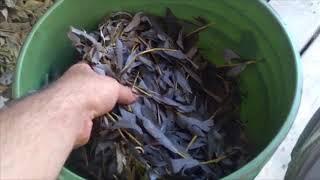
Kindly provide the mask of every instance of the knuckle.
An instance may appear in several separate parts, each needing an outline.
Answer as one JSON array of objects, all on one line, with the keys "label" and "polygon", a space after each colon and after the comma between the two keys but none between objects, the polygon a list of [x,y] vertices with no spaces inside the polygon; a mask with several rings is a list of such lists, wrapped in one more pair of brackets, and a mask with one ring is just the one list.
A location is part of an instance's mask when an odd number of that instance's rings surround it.
[{"label": "knuckle", "polygon": [[120,86],[118,85],[120,85],[117,80],[116,80],[113,78],[106,76],[107,83],[108,83],[113,86],[113,87],[118,89]]},{"label": "knuckle", "polygon": [[77,71],[87,71],[91,70],[90,66],[87,64],[83,63],[79,63],[74,65],[70,68]]}]

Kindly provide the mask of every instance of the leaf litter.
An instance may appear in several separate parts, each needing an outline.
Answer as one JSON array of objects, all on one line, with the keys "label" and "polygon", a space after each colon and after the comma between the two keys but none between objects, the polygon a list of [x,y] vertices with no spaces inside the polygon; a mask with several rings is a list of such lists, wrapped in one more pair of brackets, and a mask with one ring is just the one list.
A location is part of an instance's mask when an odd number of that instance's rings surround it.
[{"label": "leaf litter", "polygon": [[71,26],[68,36],[80,56],[99,74],[113,77],[122,84],[130,87],[141,96],[135,103],[127,106],[118,105],[109,113],[95,120],[91,138],[88,144],[72,152],[65,166],[87,179],[155,179],[178,178],[205,179],[218,179],[236,170],[249,160],[248,143],[244,134],[244,126],[240,120],[239,110],[241,95],[239,88],[239,76],[253,61],[243,61],[239,63],[231,63],[235,59],[241,59],[240,55],[229,49],[225,49],[224,56],[227,65],[218,66],[210,63],[201,53],[197,46],[199,34],[214,24],[200,17],[196,18],[194,23],[178,19],[171,10],[167,8],[166,15],[162,17],[140,12],[134,14],[127,12],[117,12],[110,15],[99,25],[96,31],[88,32]]},{"label": "leaf litter", "polygon": [[[7,91],[10,90],[10,86],[12,82],[12,75],[14,72],[18,55],[21,48],[26,38],[27,34],[31,31],[32,27],[36,22],[38,18],[42,16],[49,7],[53,4],[53,0],[2,0],[0,3],[0,95],[8,94]],[[10,99],[12,95],[6,96],[6,97]],[[0,103],[2,103],[1,99]]]}]

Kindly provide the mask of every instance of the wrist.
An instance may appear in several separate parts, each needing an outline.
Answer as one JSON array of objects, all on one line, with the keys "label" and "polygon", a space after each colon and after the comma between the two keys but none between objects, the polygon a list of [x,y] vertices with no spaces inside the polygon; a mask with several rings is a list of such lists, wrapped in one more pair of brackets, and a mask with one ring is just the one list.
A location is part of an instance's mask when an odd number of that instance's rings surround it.
[{"label": "wrist", "polygon": [[46,110],[51,112],[42,111],[41,116],[51,116],[45,118],[48,122],[41,122],[43,123],[47,123],[47,126],[55,132],[57,136],[59,136],[68,142],[71,146],[75,144],[78,132],[79,132],[84,121],[89,115],[89,111],[85,107],[85,103],[81,97],[75,97],[75,94],[68,92],[65,88],[61,87],[57,84],[54,85],[45,90],[37,95],[38,102],[46,102],[42,106],[41,103],[37,103],[40,107],[37,108],[41,109]]},{"label": "wrist", "polygon": [[47,109],[52,109],[55,105],[56,117],[56,121],[51,122],[61,130],[65,137],[67,136],[72,138],[72,146],[76,145],[83,144],[84,139],[89,138],[83,136],[89,136],[91,131],[91,127],[88,131],[86,135],[83,135],[83,131],[88,128],[88,124],[92,124],[92,119],[94,118],[95,114],[93,106],[90,102],[88,98],[85,94],[73,91],[67,86],[63,83],[57,82],[59,83],[55,84],[50,88],[46,90],[45,94],[47,99],[51,99],[51,103],[48,105]]},{"label": "wrist", "polygon": [[[41,179],[54,179],[59,172],[64,163],[66,158],[73,148],[76,143],[78,135],[84,120],[87,113],[81,113],[78,108],[74,108],[73,98],[67,97],[63,91],[55,86],[52,86],[41,92],[26,98],[14,104],[9,108],[2,112],[0,119],[11,121],[1,121],[0,126],[3,130],[7,130],[6,136],[0,136],[0,142],[13,142],[6,146],[5,152],[10,152],[11,156],[6,158],[3,162],[8,168],[6,177],[14,177],[18,175],[22,175],[27,178],[33,179],[41,177]],[[34,169],[40,169],[40,172],[35,172]],[[15,165],[19,163],[20,169]],[[18,162],[23,158],[24,162]],[[15,147],[21,147],[19,150]],[[33,153],[37,153],[35,157]],[[31,166],[29,162],[33,162]]]}]

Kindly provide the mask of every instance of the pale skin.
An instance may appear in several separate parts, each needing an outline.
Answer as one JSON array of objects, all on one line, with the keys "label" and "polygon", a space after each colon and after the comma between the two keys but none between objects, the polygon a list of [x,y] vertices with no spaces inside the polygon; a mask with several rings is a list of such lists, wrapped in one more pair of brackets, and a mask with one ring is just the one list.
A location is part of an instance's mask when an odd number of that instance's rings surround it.
[{"label": "pale skin", "polygon": [[72,149],[87,143],[90,136],[93,119],[112,110],[116,103],[125,104],[129,104],[136,100],[136,96],[129,87],[122,86],[115,80],[109,77],[98,75],[86,64],[76,64],[69,69],[59,80],[46,89],[34,95],[25,98],[0,111],[0,179],[55,179],[58,175]]}]

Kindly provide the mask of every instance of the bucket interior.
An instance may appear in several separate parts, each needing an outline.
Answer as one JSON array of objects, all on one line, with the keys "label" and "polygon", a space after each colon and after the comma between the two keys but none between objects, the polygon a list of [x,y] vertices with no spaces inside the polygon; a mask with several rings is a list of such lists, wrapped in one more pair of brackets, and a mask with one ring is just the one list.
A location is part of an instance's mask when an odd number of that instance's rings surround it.
[{"label": "bucket interior", "polygon": [[[257,64],[249,66],[241,76],[241,88],[244,96],[241,107],[241,119],[246,125],[246,132],[252,145],[254,145],[253,152],[256,156],[263,151],[275,137],[286,121],[294,121],[287,118],[297,92],[298,71],[295,54],[286,34],[275,18],[262,2],[249,0],[235,1],[207,0],[190,1],[170,0],[140,0],[136,1],[98,0],[59,0],[49,11],[35,27],[27,41],[19,59],[14,90],[15,98],[20,97],[35,89],[39,89],[47,80],[47,74],[61,73],[75,61],[75,51],[66,35],[71,25],[89,31],[95,29],[105,16],[114,11],[130,11],[134,12],[141,11],[164,16],[165,10],[168,6],[178,18],[190,20],[198,16],[204,17],[215,25],[200,33],[200,41],[199,46],[202,53],[209,59],[216,63],[223,63],[223,52],[225,48],[230,48],[246,59],[259,60]],[[262,166],[267,159],[261,159],[261,163],[256,166]]]}]

